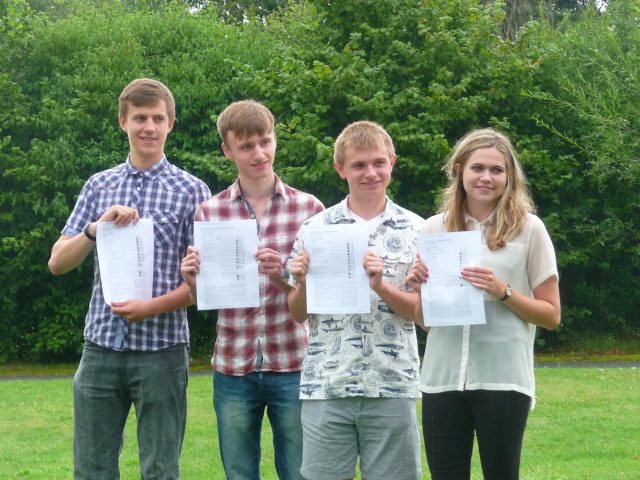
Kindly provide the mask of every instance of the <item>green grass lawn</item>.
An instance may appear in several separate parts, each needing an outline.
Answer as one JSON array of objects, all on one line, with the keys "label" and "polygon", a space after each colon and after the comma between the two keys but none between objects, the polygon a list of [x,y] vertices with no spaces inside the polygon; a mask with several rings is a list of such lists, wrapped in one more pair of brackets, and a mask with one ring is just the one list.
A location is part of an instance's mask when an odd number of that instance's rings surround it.
[{"label": "green grass lawn", "polygon": [[[538,404],[530,415],[524,443],[521,474],[522,480],[640,479],[640,369],[630,368],[537,368],[536,373],[538,384]],[[18,380],[0,381],[0,479],[72,479],[72,446],[73,436],[71,379],[67,377],[47,380]],[[215,419],[211,404],[211,378],[209,374],[194,375],[190,378],[188,424],[181,464],[184,479],[224,479],[219,458]],[[135,427],[133,412],[127,427],[125,445],[121,460],[122,479],[139,478]],[[262,470],[264,479],[277,479],[273,465],[269,426],[266,422],[262,439],[264,448]],[[474,453],[474,479],[482,479],[477,457]],[[430,479],[423,452],[424,479]]]}]

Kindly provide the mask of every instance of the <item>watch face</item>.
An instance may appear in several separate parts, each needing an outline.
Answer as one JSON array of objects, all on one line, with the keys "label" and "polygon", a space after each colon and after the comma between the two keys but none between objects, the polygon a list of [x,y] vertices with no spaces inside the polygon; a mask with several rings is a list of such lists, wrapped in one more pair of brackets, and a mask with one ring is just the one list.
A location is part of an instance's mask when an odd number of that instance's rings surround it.
[{"label": "watch face", "polygon": [[498,299],[501,301],[503,301],[509,298],[512,294],[512,290],[511,286],[507,284],[507,286],[505,290],[505,292],[502,298]]}]

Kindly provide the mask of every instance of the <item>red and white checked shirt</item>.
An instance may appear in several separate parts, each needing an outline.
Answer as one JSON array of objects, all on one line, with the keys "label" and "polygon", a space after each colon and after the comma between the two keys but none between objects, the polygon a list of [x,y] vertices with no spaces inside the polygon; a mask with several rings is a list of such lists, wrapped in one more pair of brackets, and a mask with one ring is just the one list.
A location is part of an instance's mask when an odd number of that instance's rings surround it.
[{"label": "red and white checked shirt", "polygon": [[[305,356],[308,343],[308,322],[297,323],[290,316],[285,292],[265,275],[260,274],[260,307],[219,310],[216,328],[216,339],[212,364],[215,370],[224,374],[240,376],[255,371],[258,346],[260,341],[262,357],[261,371],[288,372],[300,371]],[[261,248],[271,248],[279,253],[284,267],[297,233],[303,222],[324,209],[323,204],[313,195],[299,191],[285,184],[275,175],[276,180],[273,198],[267,206],[259,223],[258,241]],[[246,219],[254,218],[243,199],[239,179],[226,189],[201,204],[196,210],[195,221],[216,221]]]}]

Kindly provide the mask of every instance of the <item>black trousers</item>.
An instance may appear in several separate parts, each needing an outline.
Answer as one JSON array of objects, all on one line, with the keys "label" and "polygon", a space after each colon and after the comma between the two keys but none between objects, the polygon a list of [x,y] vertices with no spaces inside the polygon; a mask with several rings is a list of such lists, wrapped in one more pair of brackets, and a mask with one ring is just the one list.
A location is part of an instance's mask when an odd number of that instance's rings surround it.
[{"label": "black trousers", "polygon": [[485,480],[515,480],[519,479],[520,459],[523,437],[532,398],[518,392],[507,391],[469,390],[467,391],[454,391],[432,394],[423,394],[422,405],[422,415],[425,449],[432,480],[469,480],[474,439],[474,432],[478,440],[478,447],[483,473]]}]

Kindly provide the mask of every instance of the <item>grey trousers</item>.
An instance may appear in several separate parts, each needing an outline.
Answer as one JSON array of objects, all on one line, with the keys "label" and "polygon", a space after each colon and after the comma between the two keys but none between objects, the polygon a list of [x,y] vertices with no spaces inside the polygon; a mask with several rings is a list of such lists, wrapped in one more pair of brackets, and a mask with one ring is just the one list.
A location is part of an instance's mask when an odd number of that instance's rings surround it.
[{"label": "grey trousers", "polygon": [[115,351],[87,342],[84,347],[82,357],[73,381],[74,409],[74,479],[79,480],[115,480],[120,478],[119,457],[124,441],[124,428],[132,403],[136,411],[138,445],[141,476],[144,480],[167,479],[180,479],[179,461],[186,425],[187,402],[186,393],[188,378],[188,350],[186,345],[179,345],[154,352]]}]

